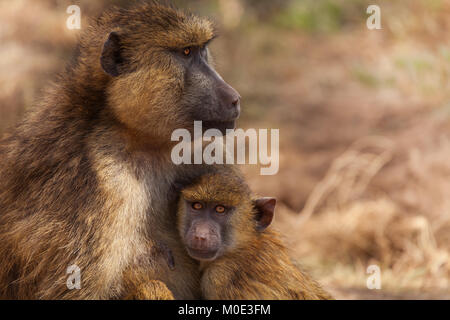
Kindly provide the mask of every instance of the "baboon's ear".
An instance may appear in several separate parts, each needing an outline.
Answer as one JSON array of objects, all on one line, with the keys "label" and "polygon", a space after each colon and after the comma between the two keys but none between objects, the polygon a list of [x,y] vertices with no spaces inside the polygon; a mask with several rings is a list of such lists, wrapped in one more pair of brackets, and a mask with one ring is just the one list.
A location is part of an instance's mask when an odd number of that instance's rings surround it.
[{"label": "baboon's ear", "polygon": [[103,46],[100,62],[103,69],[106,73],[114,77],[120,76],[124,60],[122,54],[122,50],[119,35],[115,32],[111,32],[108,37]]},{"label": "baboon's ear", "polygon": [[256,214],[257,228],[258,231],[264,231],[271,223],[273,219],[276,202],[276,198],[266,197],[253,200],[253,204],[256,210]]}]

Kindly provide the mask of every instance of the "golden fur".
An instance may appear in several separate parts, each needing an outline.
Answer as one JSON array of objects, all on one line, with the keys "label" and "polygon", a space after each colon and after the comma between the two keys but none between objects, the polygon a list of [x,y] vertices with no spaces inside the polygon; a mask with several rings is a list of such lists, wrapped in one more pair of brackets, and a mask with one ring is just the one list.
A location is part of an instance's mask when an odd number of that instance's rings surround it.
[{"label": "golden fur", "polygon": [[218,203],[227,206],[235,206],[235,210],[229,218],[231,228],[227,228],[227,232],[231,232],[231,243],[227,244],[223,254],[211,262],[201,262],[202,278],[201,282],[202,294],[205,299],[296,299],[306,300],[315,299],[333,299],[315,280],[293,263],[286,250],[275,231],[268,229],[261,232],[257,231],[256,212],[252,199],[256,199],[252,195],[241,174],[234,167],[224,167],[215,173],[206,174],[193,184],[182,191],[182,198],[179,202],[178,217],[178,227],[181,234],[185,222],[183,199],[193,202],[197,201]]},{"label": "golden fur", "polygon": [[[191,124],[191,120],[178,103],[185,87],[183,71],[164,50],[196,44],[203,45],[214,37],[210,22],[150,1],[128,10],[114,8],[95,20],[82,36],[78,48],[78,54],[58,80],[18,127],[0,143],[0,260],[0,299],[106,299],[131,297],[140,298],[172,298],[192,299],[200,297],[198,263],[189,258],[179,243],[178,234],[174,227],[176,194],[173,190],[173,182],[180,178],[187,179],[199,169],[173,166],[170,157],[170,135],[173,129]],[[104,42],[112,31],[119,33],[125,61],[121,66],[123,73],[118,77],[112,77],[102,70],[100,59]],[[172,248],[178,266],[171,271],[166,262],[154,249],[160,240]],[[66,285],[68,267],[74,264],[81,268],[81,290],[69,290]],[[154,287],[146,287],[153,280]],[[162,289],[159,297],[156,288]]]}]

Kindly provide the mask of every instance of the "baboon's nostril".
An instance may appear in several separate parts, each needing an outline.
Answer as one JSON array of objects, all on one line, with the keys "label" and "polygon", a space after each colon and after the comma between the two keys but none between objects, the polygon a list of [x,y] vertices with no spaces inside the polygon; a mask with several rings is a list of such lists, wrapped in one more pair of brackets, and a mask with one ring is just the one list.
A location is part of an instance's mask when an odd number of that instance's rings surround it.
[{"label": "baboon's nostril", "polygon": [[206,239],[206,237],[204,236],[200,236],[196,235],[195,238],[196,240],[201,241],[205,241]]},{"label": "baboon's nostril", "polygon": [[222,102],[222,106],[226,108],[230,108],[235,109],[239,107],[241,98],[239,94],[235,89],[228,85],[228,84],[225,83],[220,87],[219,92],[219,97],[221,98]]}]

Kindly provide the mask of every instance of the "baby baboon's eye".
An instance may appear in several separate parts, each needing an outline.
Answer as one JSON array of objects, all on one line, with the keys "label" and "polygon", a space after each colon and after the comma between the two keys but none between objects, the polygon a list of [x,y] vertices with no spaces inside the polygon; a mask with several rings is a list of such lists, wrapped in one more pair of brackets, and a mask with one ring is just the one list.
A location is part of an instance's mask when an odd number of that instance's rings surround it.
[{"label": "baby baboon's eye", "polygon": [[215,211],[220,214],[223,214],[225,211],[226,210],[224,206],[219,205],[215,207]]},{"label": "baby baboon's eye", "polygon": [[197,202],[196,202],[192,204],[192,208],[195,210],[200,210],[204,207],[203,206],[201,203]]},{"label": "baby baboon's eye", "polygon": [[189,57],[192,51],[191,47],[187,47],[183,49],[183,52],[184,56],[188,57],[188,55]]}]

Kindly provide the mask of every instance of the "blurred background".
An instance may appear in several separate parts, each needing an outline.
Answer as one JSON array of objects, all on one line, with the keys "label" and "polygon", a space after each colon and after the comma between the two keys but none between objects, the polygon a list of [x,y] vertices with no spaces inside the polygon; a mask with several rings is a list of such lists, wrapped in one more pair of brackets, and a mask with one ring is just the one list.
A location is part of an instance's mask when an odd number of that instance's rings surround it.
[{"label": "blurred background", "polygon": [[[450,38],[450,1],[434,0],[386,1],[344,0],[199,0],[195,1],[174,1],[177,6],[213,18],[221,34],[212,46],[218,72],[241,93],[243,113],[239,123],[242,128],[280,128],[280,170],[276,176],[259,176],[259,167],[244,167],[252,189],[264,196],[275,196],[279,199],[275,224],[282,234],[294,257],[339,299],[450,299]],[[67,7],[74,4],[80,5],[82,17],[81,29],[87,27],[87,18],[96,16],[111,5],[129,6],[133,1],[0,0],[0,135],[17,123],[42,93],[56,73],[60,72],[71,55],[80,31],[66,29]],[[381,31],[366,28],[367,8],[372,3],[381,7]],[[378,265],[381,271],[381,290],[369,290],[366,285],[369,265]]]}]

